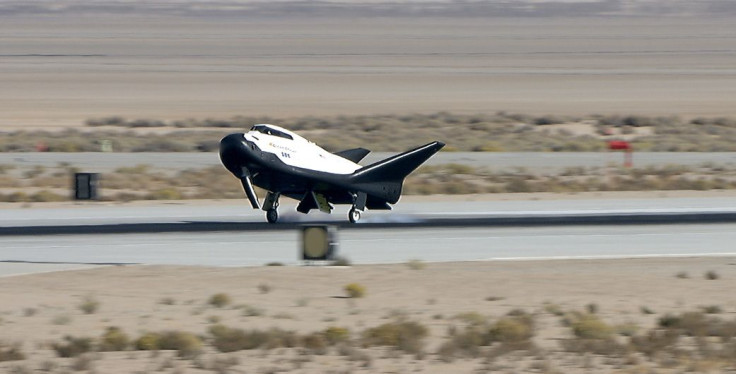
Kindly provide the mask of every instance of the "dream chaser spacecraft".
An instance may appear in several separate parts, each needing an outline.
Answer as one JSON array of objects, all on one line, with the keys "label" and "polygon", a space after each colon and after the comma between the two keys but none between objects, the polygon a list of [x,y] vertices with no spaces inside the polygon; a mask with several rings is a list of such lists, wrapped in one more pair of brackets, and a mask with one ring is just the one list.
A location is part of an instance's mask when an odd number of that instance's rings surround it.
[{"label": "dream chaser spacecraft", "polygon": [[[296,211],[307,213],[314,208],[329,214],[333,208],[332,204],[352,204],[349,214],[350,222],[356,223],[365,209],[388,210],[399,200],[404,178],[442,148],[444,143],[436,141],[367,166],[356,164],[371,151],[361,148],[351,149],[331,154],[315,144],[288,130],[268,124],[260,124],[252,127],[249,132],[229,134],[220,141],[220,157],[223,164],[232,174],[241,180],[246,195],[254,209],[264,209],[268,223],[275,223],[278,219],[279,196],[285,196],[300,201]],[[254,189],[255,185],[268,191],[262,207]]]}]

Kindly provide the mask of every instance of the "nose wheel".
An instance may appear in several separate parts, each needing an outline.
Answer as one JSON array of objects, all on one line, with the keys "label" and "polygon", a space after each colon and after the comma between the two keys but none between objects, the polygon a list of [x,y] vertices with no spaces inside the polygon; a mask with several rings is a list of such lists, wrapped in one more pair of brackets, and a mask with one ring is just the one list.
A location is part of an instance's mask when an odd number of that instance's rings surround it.
[{"label": "nose wheel", "polygon": [[361,216],[361,211],[354,207],[352,208],[351,208],[348,214],[349,221],[352,223],[356,223],[360,220]]},{"label": "nose wheel", "polygon": [[269,223],[276,223],[278,220],[278,213],[277,209],[273,208],[266,211],[266,218]]}]

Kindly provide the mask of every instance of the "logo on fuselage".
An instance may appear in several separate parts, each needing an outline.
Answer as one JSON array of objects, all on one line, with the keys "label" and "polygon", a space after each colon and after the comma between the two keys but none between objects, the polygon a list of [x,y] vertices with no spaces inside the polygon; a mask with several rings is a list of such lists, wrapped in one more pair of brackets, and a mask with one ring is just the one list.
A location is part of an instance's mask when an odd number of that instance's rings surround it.
[{"label": "logo on fuselage", "polygon": [[274,148],[286,151],[293,153],[296,153],[296,151],[288,147],[273,143],[274,142],[269,142],[269,146],[273,147]]}]

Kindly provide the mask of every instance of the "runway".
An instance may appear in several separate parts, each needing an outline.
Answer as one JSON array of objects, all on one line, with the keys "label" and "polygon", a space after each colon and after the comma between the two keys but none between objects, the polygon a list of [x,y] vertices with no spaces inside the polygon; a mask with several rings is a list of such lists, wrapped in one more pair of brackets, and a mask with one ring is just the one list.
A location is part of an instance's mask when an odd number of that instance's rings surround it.
[{"label": "runway", "polygon": [[[736,254],[736,205],[733,198],[670,198],[666,199],[604,199],[529,201],[410,202],[398,205],[395,213],[368,212],[363,223],[350,226],[344,225],[339,228],[339,254],[358,264],[394,263],[417,259],[429,262],[526,259],[605,258],[652,256],[723,256]],[[93,206],[57,209],[24,209],[0,211],[0,224],[6,235],[0,236],[0,275],[7,274],[8,262],[60,264],[148,264],[234,266],[259,266],[273,261],[289,265],[298,264],[299,225],[309,222],[340,224],[345,218],[340,210],[333,216],[282,214],[287,222],[282,225],[264,225],[262,212],[247,210],[235,200],[234,205],[196,206],[189,204],[152,207],[127,207]],[[87,234],[45,235],[11,235],[11,230],[27,230],[34,227],[77,227]],[[231,225],[236,228],[202,231],[152,232],[158,226],[195,224]],[[99,234],[99,229],[127,224],[150,229],[137,232]],[[486,224],[448,226],[421,223],[432,219],[454,222],[472,219]],[[664,217],[674,223],[665,224],[657,221],[641,224],[645,217]],[[699,223],[697,217],[722,217],[712,223]],[[550,224],[524,224],[523,220],[553,220]],[[695,217],[689,222],[677,222],[678,217],[688,216]],[[591,216],[606,222],[590,225]],[[559,217],[579,217],[565,221]],[[282,206],[285,213],[289,206]]]},{"label": "runway", "polygon": [[504,201],[425,201],[401,202],[391,211],[367,211],[361,221],[354,225],[346,222],[347,206],[337,206],[332,215],[314,211],[306,215],[295,212],[294,201],[286,200],[281,204],[279,224],[272,225],[265,222],[262,211],[247,208],[242,200],[221,201],[210,205],[196,205],[184,201],[152,206],[129,206],[110,204],[81,204],[73,208],[37,209],[14,209],[0,210],[0,236],[78,234],[128,234],[194,232],[252,232],[293,231],[306,224],[324,224],[333,225],[345,230],[407,229],[412,228],[452,228],[520,226],[586,225],[717,223],[736,222],[736,199],[730,197],[710,198],[625,199],[596,199],[529,201],[522,200]]},{"label": "runway", "polygon": [[[711,225],[689,224],[675,225],[581,227],[577,226],[551,227],[469,228],[462,229],[344,230],[339,232],[339,254],[349,259],[355,264],[398,263],[417,258],[427,262],[529,259],[614,258],[653,256],[693,256],[736,255],[736,224],[723,224]],[[138,234],[48,236],[3,238],[2,260],[48,263],[81,264],[149,264],[227,266],[257,266],[275,262],[291,265],[298,263],[298,231],[285,232],[246,232]]]}]

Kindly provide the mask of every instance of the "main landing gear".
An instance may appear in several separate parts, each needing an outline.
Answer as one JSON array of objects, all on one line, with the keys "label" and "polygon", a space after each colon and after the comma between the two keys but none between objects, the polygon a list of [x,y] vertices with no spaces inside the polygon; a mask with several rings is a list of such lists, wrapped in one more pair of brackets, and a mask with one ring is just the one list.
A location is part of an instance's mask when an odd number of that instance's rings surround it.
[{"label": "main landing gear", "polygon": [[[279,217],[278,210],[279,202],[278,202],[280,194],[269,192],[267,195],[262,208],[266,213],[267,222],[272,224],[278,222]],[[362,213],[365,208],[366,200],[366,195],[363,193],[354,194],[354,204],[350,210],[349,209],[348,218],[350,223],[357,223],[361,218]]]},{"label": "main landing gear", "polygon": [[358,192],[353,195],[353,205],[348,214],[349,221],[352,223],[356,223],[360,220],[362,211],[366,208],[367,197],[366,193],[362,192]]},{"label": "main landing gear", "polygon": [[276,223],[278,220],[278,213],[277,209],[273,208],[275,209],[270,209],[266,211],[266,218],[269,223]]},{"label": "main landing gear", "polygon": [[268,192],[264,202],[263,210],[266,211],[266,218],[268,222],[272,224],[278,222],[278,208],[279,204],[278,200],[280,194],[278,193]]},{"label": "main landing gear", "polygon": [[361,211],[354,207],[352,208],[351,208],[348,214],[349,221],[352,223],[356,223],[360,220],[361,216]]}]

